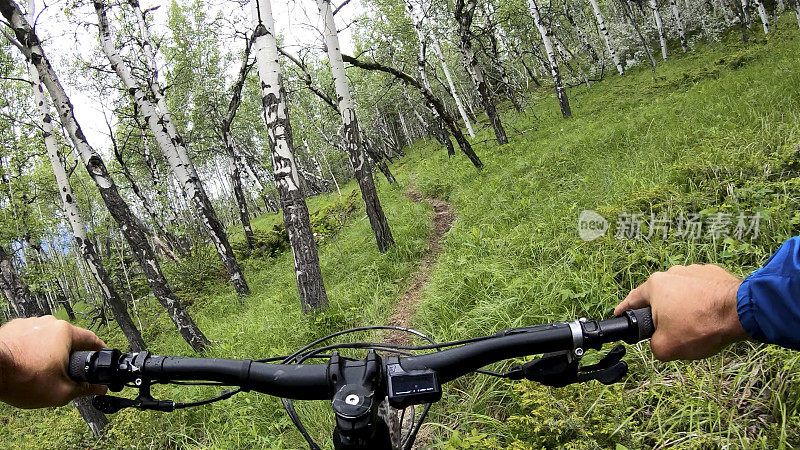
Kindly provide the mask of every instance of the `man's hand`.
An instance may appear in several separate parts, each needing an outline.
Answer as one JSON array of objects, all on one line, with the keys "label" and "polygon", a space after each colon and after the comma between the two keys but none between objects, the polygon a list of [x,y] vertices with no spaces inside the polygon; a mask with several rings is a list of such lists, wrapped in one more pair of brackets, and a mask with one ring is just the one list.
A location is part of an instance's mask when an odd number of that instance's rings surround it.
[{"label": "man's hand", "polygon": [[655,330],[650,342],[652,351],[656,358],[663,361],[701,359],[715,354],[729,344],[748,338],[739,321],[737,310],[737,293],[741,280],[715,265],[692,265],[688,266],[673,266],[665,272],[654,272],[647,281],[630,292],[624,301],[617,305],[614,312],[616,316],[626,310],[651,306]]},{"label": "man's hand", "polygon": [[86,351],[99,350],[107,346],[91,331],[73,326],[67,322],[51,316],[42,317],[12,320],[0,328],[0,401],[22,408],[35,408],[53,406],[62,406],[76,397],[106,393],[106,387],[74,382],[67,375],[70,351]]}]

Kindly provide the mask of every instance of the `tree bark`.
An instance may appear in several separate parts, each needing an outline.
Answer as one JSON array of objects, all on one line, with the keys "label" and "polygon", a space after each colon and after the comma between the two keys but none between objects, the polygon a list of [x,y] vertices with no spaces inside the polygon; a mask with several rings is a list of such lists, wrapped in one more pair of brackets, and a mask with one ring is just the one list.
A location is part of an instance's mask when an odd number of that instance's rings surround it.
[{"label": "tree bark", "polygon": [[257,0],[252,3],[253,7],[252,14],[255,27],[255,51],[258,70],[261,82],[262,102],[268,134],[276,187],[280,197],[285,226],[289,236],[294,258],[297,281],[303,313],[328,306],[328,301],[321,273],[316,245],[294,155],[293,138],[285,92],[283,87],[270,0]]},{"label": "tree bark", "polygon": [[62,125],[66,130],[88,173],[96,185],[110,213],[119,225],[134,252],[154,294],[164,307],[184,338],[195,350],[200,351],[206,347],[208,341],[175,296],[163,275],[152,248],[149,243],[142,224],[133,214],[129,206],[121,196],[99,153],[89,145],[81,128],[74,116],[73,106],[46,57],[34,30],[23,16],[16,4],[9,0],[0,0],[0,11],[11,26],[18,41],[23,44],[23,52],[35,66],[51,97],[60,116]]},{"label": "tree bark", "polygon": [[657,0],[649,0],[649,5],[653,13],[656,28],[659,38],[660,45],[662,53],[663,60],[667,60],[667,42],[665,32],[663,26],[662,19],[659,12],[658,7]]},{"label": "tree bark", "polygon": [[606,47],[620,75],[624,75],[624,69],[617,54],[612,45],[609,32],[606,26],[598,4],[596,0],[589,0],[591,5],[600,30],[606,44]]},{"label": "tree bark", "polygon": [[770,33],[770,28],[769,19],[763,0],[756,0],[757,9],[763,26],[763,28],[765,35]]},{"label": "tree bark", "polygon": [[250,215],[241,180],[241,176],[235,148],[231,136],[231,126],[241,101],[241,93],[248,74],[252,66],[248,62],[254,38],[250,37],[247,41],[238,78],[233,87],[233,91],[226,114],[223,118],[221,126],[222,139],[231,168],[229,175],[230,181],[232,185],[241,224],[243,228],[248,248],[252,250],[255,246],[255,240],[250,221]]},{"label": "tree bark", "polygon": [[[419,80],[426,89],[432,92],[432,88],[426,72],[426,56],[427,40],[423,28],[422,18],[417,10],[414,9],[410,2],[406,1],[405,3],[418,37],[419,44],[416,63]],[[452,142],[443,122],[442,118],[434,107],[427,101],[426,105],[433,114],[436,125],[437,134],[436,135],[438,141],[446,147],[449,156],[453,156],[455,152]]]},{"label": "tree bark", "polygon": [[547,28],[541,19],[538,6],[534,0],[529,0],[529,6],[533,15],[536,25],[540,33],[547,55],[551,73],[554,83],[563,118],[567,118],[571,117],[571,111],[565,89],[562,82],[549,30]]},{"label": "tree bark", "polygon": [[[682,48],[684,53],[688,51],[688,47],[687,42],[685,35],[685,31],[681,16],[675,0],[670,0],[670,4],[676,23]],[[702,11],[701,15],[706,12]]]},{"label": "tree bark", "polygon": [[[182,139],[178,134],[172,121],[157,79],[157,73],[151,48],[146,23],[142,14],[136,14],[147,60],[150,66],[149,89],[157,100],[158,110],[150,101],[144,88],[134,79],[131,69],[126,65],[115,46],[114,37],[107,18],[105,2],[98,0],[93,1],[98,20],[98,30],[102,49],[117,74],[123,82],[129,94],[141,111],[174,173],[196,210],[230,277],[232,285],[240,295],[247,295],[250,291],[230,245],[224,229],[205,191]],[[141,13],[137,5],[134,9]]]},{"label": "tree bark", "polygon": [[137,352],[144,350],[146,346],[141,334],[128,313],[126,304],[116,290],[108,273],[105,269],[94,245],[87,235],[85,225],[70,185],[68,176],[58,153],[58,146],[53,130],[52,119],[49,113],[49,106],[37,70],[34,65],[29,65],[29,71],[37,107],[37,118],[40,124],[48,158],[50,161],[62,202],[62,206],[72,230],[76,249],[81,255],[105,299],[111,307],[115,319],[129,343],[132,351]]},{"label": "tree bark", "polygon": [[459,47],[462,54],[463,63],[473,82],[479,94],[481,101],[493,128],[498,144],[503,145],[508,143],[508,139],[490,94],[488,86],[485,79],[483,71],[478,62],[476,53],[472,47],[470,28],[473,20],[476,4],[476,0],[456,0],[455,15],[456,21],[459,26],[458,30],[459,34]]},{"label": "tree bark", "polygon": [[395,243],[387,220],[383,211],[375,188],[371,170],[364,151],[361,134],[352,99],[339,44],[338,36],[330,0],[316,0],[322,18],[324,39],[338,102],[338,108],[343,121],[344,135],[350,161],[366,207],[366,212],[377,243],[378,251],[384,252]]},{"label": "tree bark", "polygon": [[470,136],[470,137],[475,138],[475,133],[468,115],[460,95],[457,90],[440,46],[437,41],[433,41],[432,46],[440,62],[447,81],[450,92],[454,99],[458,110]]},{"label": "tree bark", "polygon": [[395,68],[383,65],[376,62],[365,62],[348,55],[342,55],[343,61],[365,70],[374,70],[379,71],[393,75],[394,77],[415,88],[421,93],[424,98],[434,106],[439,114],[444,120],[459,146],[476,168],[483,169],[483,164],[473,150],[469,142],[463,134],[454,118],[447,111],[444,105],[431,91],[427,89],[415,78]]}]

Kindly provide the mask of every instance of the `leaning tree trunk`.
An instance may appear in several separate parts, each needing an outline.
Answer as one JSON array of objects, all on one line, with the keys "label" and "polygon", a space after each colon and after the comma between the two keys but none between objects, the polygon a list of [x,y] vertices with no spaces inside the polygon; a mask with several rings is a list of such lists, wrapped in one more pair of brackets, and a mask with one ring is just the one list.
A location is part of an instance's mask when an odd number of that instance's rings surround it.
[{"label": "leaning tree trunk", "polygon": [[480,98],[494,131],[498,144],[503,145],[508,143],[508,139],[497,112],[481,67],[478,62],[477,55],[472,46],[472,37],[470,29],[473,20],[476,4],[476,0],[456,0],[455,17],[458,24],[459,40],[459,47],[462,54],[462,58],[464,66],[471,78],[479,94]]},{"label": "leaning tree trunk", "polygon": [[470,120],[460,95],[457,90],[452,77],[451,73],[447,64],[440,46],[437,41],[433,41],[432,44],[433,49],[440,61],[450,92],[454,99],[458,110],[470,136],[474,138],[475,134]]},{"label": "leaning tree trunk", "polygon": [[688,47],[687,42],[685,35],[685,31],[681,16],[675,0],[670,0],[670,5],[675,19],[678,32],[682,48],[684,53],[688,51]]},{"label": "leaning tree trunk", "polygon": [[579,41],[581,42],[587,54],[595,64],[599,61],[599,57],[589,41],[581,26],[577,23],[570,10],[568,2],[564,2],[564,14],[570,24],[574,28]]},{"label": "leaning tree trunk", "polygon": [[232,285],[240,295],[247,295],[250,291],[230,245],[223,225],[220,221],[201,182],[182,139],[176,130],[157,79],[158,75],[155,58],[150,41],[149,32],[144,16],[135,0],[130,1],[134,8],[149,70],[148,78],[149,90],[157,102],[158,109],[149,100],[146,90],[135,81],[131,70],[124,62],[115,46],[115,40],[107,19],[105,3],[101,0],[95,0],[94,5],[98,20],[98,28],[102,49],[117,74],[122,80],[128,92],[142,112],[163,153],[185,192],[192,202],[218,253],[230,277]]},{"label": "leaning tree trunk", "polygon": [[567,118],[571,117],[571,111],[565,89],[562,82],[554,50],[549,31],[541,19],[539,9],[535,0],[529,0],[529,6],[533,15],[535,23],[541,35],[542,39],[547,55],[551,73],[556,90],[557,96],[563,117]]},{"label": "leaning tree trunk", "polygon": [[612,45],[609,32],[606,26],[598,4],[596,0],[589,0],[591,5],[600,30],[603,36],[608,51],[620,75],[624,75],[624,69],[617,54]]},{"label": "leaning tree trunk", "polygon": [[[26,285],[17,274],[12,262],[4,248],[0,247],[0,288],[14,309],[18,317],[36,317],[44,315]],[[89,397],[75,399],[73,403],[95,436],[101,435],[103,429],[108,423],[106,416],[92,406]],[[5,1],[0,1],[0,7],[7,19],[6,10],[13,9],[20,11],[13,2],[9,8],[9,3]]]},{"label": "leaning tree trunk", "polygon": [[661,48],[663,60],[667,60],[667,42],[665,32],[663,26],[662,19],[660,13],[658,9],[657,0],[649,0],[649,5],[652,10]]},{"label": "leaning tree trunk", "polygon": [[302,308],[304,312],[327,307],[328,301],[321,273],[316,245],[294,155],[293,140],[288,108],[282,80],[270,0],[256,0],[253,4],[253,22],[255,26],[255,52],[261,87],[265,121],[267,128],[276,186],[280,197],[285,226],[289,236],[294,258],[296,275]]},{"label": "leaning tree trunk", "polygon": [[221,125],[221,131],[223,142],[230,167],[229,177],[232,185],[240,220],[243,228],[248,248],[252,250],[255,246],[255,240],[250,221],[250,215],[241,180],[241,174],[231,133],[231,126],[241,102],[241,93],[251,66],[248,62],[253,42],[253,38],[248,38],[237,80],[233,87],[233,91],[226,114],[223,118]]},{"label": "leaning tree trunk", "polygon": [[85,224],[81,215],[66,172],[58,153],[58,145],[53,130],[52,118],[49,113],[49,106],[37,71],[34,65],[29,65],[29,71],[37,107],[37,116],[41,126],[47,154],[51,164],[61,198],[63,208],[73,232],[74,242],[85,263],[99,287],[104,297],[111,307],[114,317],[128,341],[132,351],[136,352],[144,350],[146,346],[140,332],[136,327],[128,312],[126,304],[116,290],[108,273],[105,269],[97,252],[92,242],[87,236]]},{"label": "leaning tree trunk", "polygon": [[[425,88],[420,81],[405,73],[395,68],[383,65],[376,62],[365,62],[348,55],[342,55],[344,61],[362,69],[369,70],[375,70],[390,74],[399,80],[417,89],[426,101],[433,105],[448,127],[462,151],[470,160],[476,168],[483,169],[483,164],[479,158],[474,152],[469,142],[463,134],[454,118],[449,114],[444,105],[430,90]],[[424,120],[420,119],[423,124]]]},{"label": "leaning tree trunk", "polygon": [[[419,11],[415,10],[410,2],[406,1],[406,6],[415,28],[419,42],[419,46],[417,56],[417,70],[419,78],[425,88],[432,91],[432,88],[427,75],[426,68],[426,56],[427,40],[423,28],[422,18]],[[453,156],[455,152],[454,148],[441,117],[433,106],[427,103],[427,105],[431,111],[437,124],[438,132],[438,140],[447,148],[448,156]]]},{"label": "leaning tree trunk", "polygon": [[367,214],[380,252],[384,252],[395,243],[389,226],[379,201],[369,165],[366,159],[358,123],[344,66],[330,0],[318,0],[317,3],[323,22],[325,44],[338,101],[338,106],[343,122],[344,134],[350,162],[361,191]]},{"label": "leaning tree trunk", "polygon": [[24,54],[34,65],[54,102],[63,124],[88,173],[96,185],[111,215],[119,225],[134,253],[156,298],[160,301],[186,341],[198,352],[207,347],[208,341],[171,290],[161,270],[153,250],[148,241],[143,225],[133,214],[129,206],[121,196],[100,154],[90,146],[75,117],[72,105],[43,51],[35,32],[14,3],[8,0],[0,0],[0,10],[13,30]]},{"label": "leaning tree trunk", "polygon": [[795,11],[797,19],[798,25],[800,28],[800,0],[793,0]]}]

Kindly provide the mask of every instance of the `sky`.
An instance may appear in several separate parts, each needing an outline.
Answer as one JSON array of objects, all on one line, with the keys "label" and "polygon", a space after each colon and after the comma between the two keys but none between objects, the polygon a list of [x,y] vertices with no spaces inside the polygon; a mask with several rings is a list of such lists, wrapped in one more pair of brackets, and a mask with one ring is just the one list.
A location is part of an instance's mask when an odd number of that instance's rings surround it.
[{"label": "sky", "polygon": [[[84,5],[67,15],[64,9],[64,0],[47,1],[35,0],[37,16],[37,32],[44,43],[45,52],[51,60],[74,106],[76,116],[91,144],[99,149],[107,149],[110,145],[102,104],[97,93],[80,88],[80,75],[68,64],[77,54],[87,58],[99,49],[96,26],[86,24],[96,24],[94,9],[89,5]],[[321,28],[316,0],[272,0],[272,6],[277,32],[283,38],[284,46],[294,54],[301,47],[310,47],[321,53],[321,34],[315,30]],[[340,30],[340,42],[344,53],[352,53],[352,26],[347,27],[362,11],[361,0],[351,0],[336,16],[337,26]],[[154,6],[163,5],[150,13],[154,20],[151,31],[154,35],[161,35],[169,33],[167,25],[168,2],[154,0],[140,0],[141,7],[146,10]],[[220,11],[226,16],[247,19],[250,13],[250,4],[242,6],[239,2],[230,0],[206,0],[213,10]],[[179,4],[193,4],[193,0],[177,0]],[[333,0],[334,8],[344,0]],[[238,71],[238,64],[231,70]],[[21,6],[27,2],[18,0]],[[110,122],[114,123],[113,117],[109,117]]]}]

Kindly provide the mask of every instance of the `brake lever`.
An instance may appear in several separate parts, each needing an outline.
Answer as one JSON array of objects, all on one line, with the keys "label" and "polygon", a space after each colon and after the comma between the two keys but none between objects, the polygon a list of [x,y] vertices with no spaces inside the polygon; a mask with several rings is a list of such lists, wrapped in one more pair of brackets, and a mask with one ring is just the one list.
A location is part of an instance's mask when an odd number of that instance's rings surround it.
[{"label": "brake lever", "polygon": [[175,410],[176,402],[169,400],[158,400],[153,398],[150,393],[150,383],[143,380],[139,387],[139,394],[136,399],[130,399],[106,395],[98,395],[92,399],[92,405],[101,412],[108,414],[113,414],[124,408],[135,408],[141,410],[151,410],[165,412],[171,412]]},{"label": "brake lever", "polygon": [[628,366],[622,359],[626,353],[625,346],[617,345],[597,363],[592,365],[581,367],[578,358],[571,351],[564,351],[545,354],[540,358],[535,359],[523,365],[512,368],[507,375],[509,379],[518,380],[524,378],[550,387],[562,387],[572,384],[596,380],[606,385],[612,384],[621,380],[627,372]]}]

